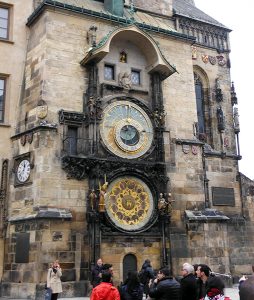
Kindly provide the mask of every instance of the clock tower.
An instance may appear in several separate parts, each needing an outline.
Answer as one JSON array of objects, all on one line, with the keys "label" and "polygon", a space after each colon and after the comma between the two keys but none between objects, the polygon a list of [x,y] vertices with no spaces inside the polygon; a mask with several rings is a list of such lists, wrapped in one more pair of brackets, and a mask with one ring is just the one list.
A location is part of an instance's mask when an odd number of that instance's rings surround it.
[{"label": "clock tower", "polygon": [[[170,255],[168,233],[165,226],[170,220],[170,212],[166,209],[159,211],[158,204],[160,195],[162,195],[167,207],[170,193],[169,180],[166,174],[165,154],[163,138],[165,128],[166,116],[163,103],[162,84],[163,80],[172,75],[176,70],[163,56],[158,46],[150,36],[135,25],[132,24],[117,28],[95,47],[91,49],[81,62],[82,66],[86,69],[89,75],[88,88],[84,96],[84,106],[85,128],[83,133],[89,143],[93,153],[84,157],[73,157],[67,152],[62,161],[63,167],[71,178],[87,178],[89,183],[87,220],[88,220],[91,259],[89,263],[93,266],[97,257],[103,256],[104,260],[111,261],[110,244],[114,244],[121,256],[116,263],[120,267],[126,255],[134,251],[126,247],[122,249],[122,245],[129,245],[128,241],[132,239],[136,254],[143,252],[145,257],[149,257],[149,247],[143,246],[147,243],[153,247],[155,266],[168,265]],[[60,111],[60,118],[64,124],[68,112]],[[124,265],[123,278],[125,278],[128,265]]]}]

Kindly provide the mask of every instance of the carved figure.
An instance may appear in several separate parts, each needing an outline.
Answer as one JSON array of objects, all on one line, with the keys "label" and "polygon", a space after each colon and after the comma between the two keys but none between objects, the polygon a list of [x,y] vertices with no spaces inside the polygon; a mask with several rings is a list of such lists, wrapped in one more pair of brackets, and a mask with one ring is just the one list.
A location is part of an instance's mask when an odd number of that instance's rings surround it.
[{"label": "carved figure", "polygon": [[165,124],[165,119],[166,113],[163,111],[165,110],[163,110],[159,112],[159,111],[160,110],[156,109],[153,114],[156,127],[164,126]]},{"label": "carved figure", "polygon": [[195,60],[197,59],[197,48],[194,46],[192,46],[192,59]]},{"label": "carved figure", "polygon": [[123,50],[120,54],[120,57],[119,61],[123,63],[126,63],[127,61],[127,55]]},{"label": "carved figure", "polygon": [[162,193],[161,192],[158,200],[158,209],[161,213],[165,213],[165,212],[167,208],[167,203],[165,199],[166,198],[164,198]]},{"label": "carved figure", "polygon": [[87,40],[91,47],[96,47],[96,43],[97,33],[96,35],[97,27],[95,25],[91,25],[93,26],[90,26],[89,31],[87,33]]},{"label": "carved figure", "polygon": [[236,107],[234,107],[234,116],[233,114],[234,120],[234,129],[236,133],[240,132],[240,126],[239,119],[238,108]]},{"label": "carved figure", "polygon": [[132,84],[131,79],[131,74],[129,74],[126,72],[124,73],[120,73],[119,76],[119,85],[125,89],[131,89]]},{"label": "carved figure", "polygon": [[172,215],[172,211],[173,209],[172,204],[174,201],[173,199],[172,201],[172,197],[171,193],[168,193],[168,215],[171,216]]},{"label": "carved figure", "polygon": [[99,183],[100,192],[99,195],[99,199],[98,208],[99,212],[105,212],[105,199],[106,193],[108,186],[108,182],[104,181],[106,182],[101,186]]},{"label": "carved figure", "polygon": [[225,130],[225,126],[224,117],[223,111],[221,107],[218,107],[217,110],[218,127],[218,130],[221,131]]},{"label": "carved figure", "polygon": [[90,117],[93,117],[95,113],[94,111],[95,103],[95,102],[93,97],[89,97],[88,104],[88,108]]},{"label": "carved figure", "polygon": [[94,189],[93,188],[89,196],[89,199],[91,210],[95,210],[96,206],[97,195],[96,194]]}]

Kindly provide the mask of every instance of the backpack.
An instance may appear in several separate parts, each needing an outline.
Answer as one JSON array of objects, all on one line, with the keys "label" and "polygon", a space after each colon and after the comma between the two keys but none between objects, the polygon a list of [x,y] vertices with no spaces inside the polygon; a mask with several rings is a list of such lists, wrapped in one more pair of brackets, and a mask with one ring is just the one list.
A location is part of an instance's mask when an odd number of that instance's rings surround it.
[{"label": "backpack", "polygon": [[147,271],[144,269],[142,269],[139,273],[138,275],[139,279],[142,284],[146,284],[148,276],[147,275]]}]

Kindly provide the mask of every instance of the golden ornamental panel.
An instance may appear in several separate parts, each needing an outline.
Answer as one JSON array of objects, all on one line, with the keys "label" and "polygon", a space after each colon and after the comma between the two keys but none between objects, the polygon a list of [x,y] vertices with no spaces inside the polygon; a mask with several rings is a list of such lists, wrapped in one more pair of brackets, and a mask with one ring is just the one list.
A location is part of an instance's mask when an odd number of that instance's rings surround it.
[{"label": "golden ornamental panel", "polygon": [[152,194],[148,186],[141,180],[137,178],[133,177],[122,177],[117,179],[110,184],[105,198],[106,210],[109,216],[113,222],[118,227],[125,230],[137,230],[145,226],[149,221],[152,215],[154,207]]}]

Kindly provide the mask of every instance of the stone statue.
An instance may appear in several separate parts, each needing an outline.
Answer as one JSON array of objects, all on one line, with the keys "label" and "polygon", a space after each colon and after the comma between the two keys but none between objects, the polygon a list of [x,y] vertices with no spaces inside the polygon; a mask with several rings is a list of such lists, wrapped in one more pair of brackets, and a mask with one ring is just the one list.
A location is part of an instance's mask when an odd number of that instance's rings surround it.
[{"label": "stone statue", "polygon": [[225,130],[225,123],[223,111],[221,107],[218,107],[217,110],[218,127],[218,129],[220,132]]},{"label": "stone statue", "polygon": [[92,189],[91,193],[89,195],[89,199],[91,210],[95,211],[94,210],[96,209],[96,204],[97,196],[94,189]]},{"label": "stone statue", "polygon": [[98,208],[99,212],[105,212],[105,199],[106,193],[108,186],[108,182],[104,181],[106,182],[101,186],[99,183],[100,194],[99,192],[99,199]]},{"label": "stone statue", "polygon": [[239,119],[238,108],[236,107],[234,107],[234,111],[233,115],[234,121],[234,127],[235,133],[239,133],[240,131],[240,126]]},{"label": "stone statue", "polygon": [[119,76],[119,85],[125,89],[131,89],[132,85],[131,78],[131,74],[129,74],[126,72],[124,73],[120,73]]},{"label": "stone statue", "polygon": [[120,58],[119,61],[123,63],[127,63],[127,55],[123,50],[120,54]]},{"label": "stone statue", "polygon": [[158,209],[160,210],[166,207],[167,204],[165,198],[163,198],[163,194],[161,192],[160,195],[158,202]]},{"label": "stone statue", "polygon": [[172,204],[174,201],[173,199],[172,201],[172,197],[171,193],[168,193],[168,215],[171,216],[172,215],[172,211],[173,209]]}]

